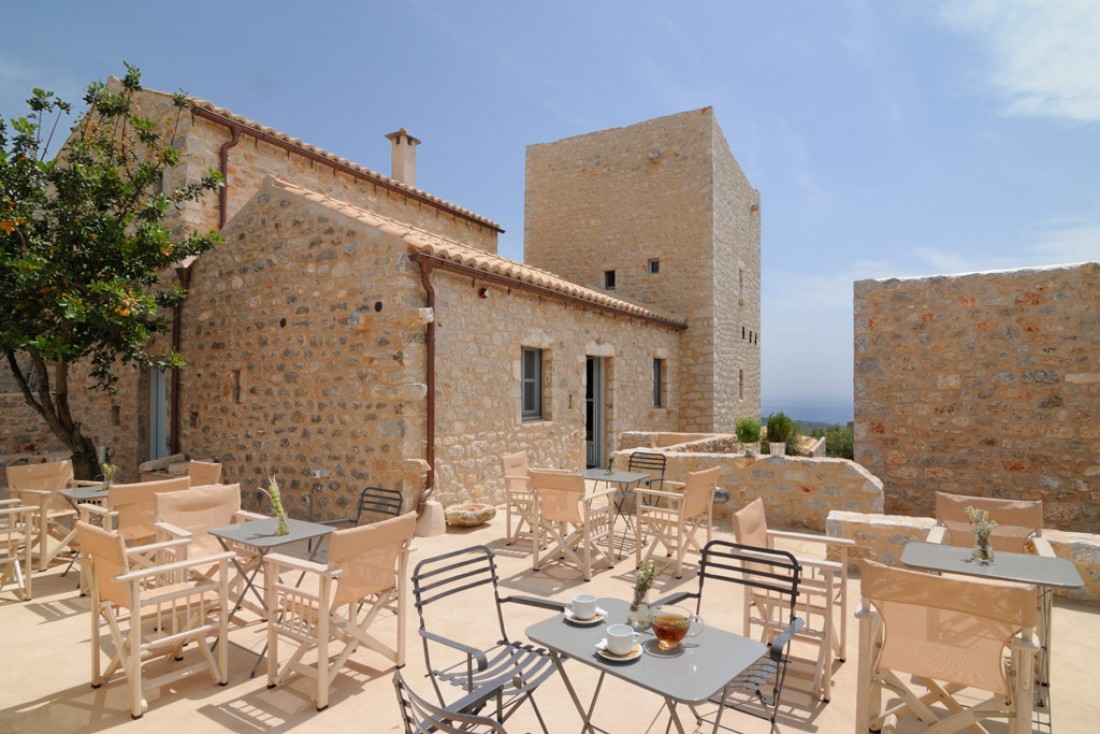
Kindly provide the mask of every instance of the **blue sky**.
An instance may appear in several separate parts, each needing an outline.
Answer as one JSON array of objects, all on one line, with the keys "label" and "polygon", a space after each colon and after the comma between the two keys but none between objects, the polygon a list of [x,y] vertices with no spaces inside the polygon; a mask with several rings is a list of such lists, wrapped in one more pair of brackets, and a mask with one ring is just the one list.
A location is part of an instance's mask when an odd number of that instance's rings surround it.
[{"label": "blue sky", "polygon": [[418,152],[418,186],[503,224],[502,255],[522,260],[525,146],[712,105],[737,160],[762,197],[764,411],[789,405],[850,404],[852,388],[852,284],[855,279],[968,272],[1100,259],[1100,7],[1094,0],[810,1],[612,2],[217,2],[4,2],[5,43],[0,47],[0,116],[21,116],[30,87],[45,87],[77,102],[87,82],[121,72],[123,59],[140,67],[149,88],[186,91],[387,174],[390,146],[382,135],[402,126],[424,141]]}]

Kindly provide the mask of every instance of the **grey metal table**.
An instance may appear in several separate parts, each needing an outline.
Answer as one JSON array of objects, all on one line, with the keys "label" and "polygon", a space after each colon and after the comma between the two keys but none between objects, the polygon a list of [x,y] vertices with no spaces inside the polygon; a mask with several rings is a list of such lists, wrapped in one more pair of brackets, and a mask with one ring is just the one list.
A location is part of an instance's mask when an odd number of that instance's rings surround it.
[{"label": "grey metal table", "polygon": [[[1049,667],[1053,588],[1080,588],[1084,582],[1072,561],[1061,558],[996,550],[993,561],[978,561],[972,556],[972,548],[921,542],[911,542],[905,545],[901,559],[902,563],[913,568],[965,575],[996,580],[1033,584],[1041,588],[1040,611],[1040,644],[1038,681],[1042,687],[1049,687]],[[1047,696],[1039,694],[1038,706],[1045,706]]]},{"label": "grey metal table", "polygon": [[[308,560],[313,561],[325,538],[335,530],[332,526],[289,518],[290,533],[283,535],[276,534],[278,523],[277,518],[266,518],[261,520],[251,520],[206,531],[216,538],[225,550],[230,551],[230,544],[238,544],[256,549],[259,558],[251,573],[247,573],[235,555],[232,562],[246,583],[228,617],[233,617],[241,607],[249,590],[257,597],[261,609],[266,609],[264,598],[255,585],[255,577],[263,566],[263,557],[276,548],[300,542],[307,543]],[[267,649],[266,644],[250,676],[254,677]]]},{"label": "grey metal table", "polygon": [[[634,487],[649,478],[649,474],[644,472],[616,471],[609,472],[601,468],[594,468],[584,471],[583,476],[588,480],[606,483],[609,488],[611,484],[617,485],[624,494],[615,503],[615,519],[622,517],[628,530],[633,530],[633,525],[629,515],[624,514],[622,510],[626,493],[631,493]],[[620,540],[619,559],[623,558],[622,550],[627,533],[624,532]],[[613,549],[609,548],[609,552]]]},{"label": "grey metal table", "polygon": [[[605,637],[607,625],[625,622],[629,603],[620,599],[600,598],[597,605],[608,613],[603,623],[590,626],[581,626],[569,623],[559,614],[529,627],[525,634],[533,641],[547,648],[584,723],[582,732],[607,732],[592,723],[592,716],[605,676],[609,674],[661,696],[677,731],[684,734],[685,728],[678,715],[677,704],[683,703],[691,707],[705,702],[758,660],[766,651],[765,645],[758,641],[708,626],[698,635],[686,639],[679,654],[650,653],[657,641],[651,632],[642,632],[643,652],[637,659],[626,661],[606,660],[595,652],[595,645]],[[569,678],[563,664],[565,657],[599,670],[600,675],[590,703],[585,706]],[[723,708],[720,704],[713,731],[718,730]]]}]

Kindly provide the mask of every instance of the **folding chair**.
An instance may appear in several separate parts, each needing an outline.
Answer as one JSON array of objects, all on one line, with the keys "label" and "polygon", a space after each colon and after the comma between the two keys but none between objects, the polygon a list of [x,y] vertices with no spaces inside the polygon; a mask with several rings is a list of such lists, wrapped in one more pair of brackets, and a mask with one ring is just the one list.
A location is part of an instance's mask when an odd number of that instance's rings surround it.
[{"label": "folding chair", "polygon": [[[283,683],[292,672],[301,673],[316,680],[315,704],[319,711],[328,707],[330,685],[351,656],[361,645],[379,653],[399,666],[405,663],[405,585],[408,548],[415,531],[416,513],[412,512],[377,523],[333,532],[330,538],[327,564],[323,565],[275,553],[265,557],[266,605],[269,614],[268,637],[268,689]],[[397,635],[392,648],[368,630],[387,609],[397,617]],[[315,575],[318,581],[316,592],[280,581],[278,576],[284,569]],[[298,644],[298,648],[279,670],[279,642],[282,637]],[[304,655],[315,648],[317,659],[304,664]],[[330,653],[330,640],[344,645],[336,654]]]},{"label": "folding chair", "polygon": [[394,673],[393,681],[402,715],[405,734],[431,734],[438,732],[457,734],[472,732],[495,734],[508,734],[502,725],[490,718],[464,712],[465,709],[481,701],[461,701],[450,707],[445,708],[427,701],[412,691],[399,670]]},{"label": "folding chair", "polygon": [[[545,557],[575,566],[586,580],[591,580],[593,561],[602,559],[610,567],[614,566],[613,552],[615,507],[610,497],[614,495],[614,488],[588,494],[584,477],[580,475],[556,473],[533,469],[529,473],[530,486],[537,497],[534,530],[533,570],[539,571]],[[543,553],[543,534],[554,545]],[[601,550],[598,543],[605,540],[606,550]]]},{"label": "folding chair", "polygon": [[712,468],[688,474],[686,483],[676,483],[676,487],[682,487],[681,491],[665,491],[642,489],[635,490],[642,501],[636,503],[636,562],[640,565],[643,560],[643,537],[652,532],[652,539],[645,553],[644,560],[650,560],[659,547],[664,547],[667,556],[675,558],[675,578],[681,578],[684,557],[689,549],[702,553],[697,537],[699,530],[705,530],[707,543],[711,540],[713,499],[719,475],[719,467]]},{"label": "folding chair", "polygon": [[[800,583],[799,615],[806,623],[797,636],[800,641],[808,643],[818,649],[813,664],[812,692],[819,693],[824,702],[830,701],[833,660],[845,660],[847,604],[846,588],[848,575],[847,549],[855,544],[848,539],[767,529],[763,500],[758,498],[731,516],[736,542],[752,546],[773,547],[776,539],[798,542],[821,544],[839,548],[840,562],[802,557],[796,557],[803,570]],[[783,620],[776,618],[774,601],[767,594],[754,592],[744,596],[744,635],[751,636],[751,625],[760,625],[762,640],[784,625]]]},{"label": "folding chair", "polygon": [[[714,715],[714,730],[718,731],[724,709],[731,708],[769,721],[774,731],[788,666],[792,639],[803,628],[804,620],[796,616],[796,600],[801,591],[801,567],[793,555],[785,551],[720,541],[712,541],[703,546],[698,574],[699,586],[696,592],[679,592],[657,602],[657,604],[674,604],[686,599],[696,598],[696,613],[702,613],[705,580],[741,585],[745,596],[756,595],[767,597],[776,612],[776,621],[765,640],[767,651],[759,660],[731,681],[710,700],[719,705]],[[696,716],[702,721],[709,720],[695,709]]]},{"label": "folding chair", "polygon": [[399,516],[403,505],[403,494],[398,490],[372,486],[368,486],[362,490],[357,505],[356,517],[321,521],[322,524],[333,525],[347,524],[357,526],[362,524],[365,516],[371,522]]},{"label": "folding chair", "polygon": [[1028,552],[1053,557],[1055,554],[1047,539],[1042,537],[1044,517],[1042,501],[1008,500],[937,492],[935,504],[937,525],[931,529],[926,539],[930,543],[948,544],[959,547],[972,547],[976,541],[966,513],[966,507],[988,511],[991,520],[997,523],[990,537],[990,543],[995,550],[1022,553]]},{"label": "folding chair", "polygon": [[[861,566],[861,604],[856,616],[860,619],[856,731],[878,730],[904,716],[915,715],[929,732],[956,732],[987,718],[1007,718],[1012,734],[1031,733],[1034,688],[1036,593],[1035,587],[938,576],[862,561]],[[887,709],[883,707],[883,689],[896,693],[899,700]],[[961,692],[972,705],[964,706],[957,697]],[[974,703],[981,691],[990,695]],[[902,680],[910,675],[916,688]]]},{"label": "folding chair", "polygon": [[506,498],[506,545],[512,545],[520,538],[525,525],[528,533],[534,543],[535,508],[537,497],[529,485],[529,469],[526,451],[503,456],[501,460]]},{"label": "folding chair", "polygon": [[75,481],[71,459],[61,461],[8,466],[6,470],[9,491],[20,499],[22,504],[37,507],[37,524],[32,540],[33,553],[38,556],[38,570],[46,570],[51,562],[62,552],[74,546],[76,509],[57,491],[79,485],[94,486],[100,482],[86,481]]},{"label": "folding chair", "polygon": [[36,506],[21,505],[18,500],[0,501],[0,570],[0,592],[14,591],[20,599],[29,601],[32,597],[32,550],[34,531],[34,526],[38,511]]},{"label": "folding chair", "polygon": [[[77,529],[81,547],[90,559],[92,643],[92,688],[98,688],[121,668],[131,689],[131,718],[140,718],[149,707],[144,692],[149,689],[159,688],[206,669],[215,684],[224,685],[228,682],[228,655],[226,611],[228,607],[228,553],[191,561],[180,561],[161,566],[134,568],[130,562],[140,549],[127,549],[121,535],[78,521]],[[107,669],[101,673],[102,626],[107,628],[114,647],[113,656]],[[219,566],[216,578],[195,581],[190,578],[191,569],[214,562]],[[164,659],[172,670],[152,678],[145,679],[144,665],[158,659]],[[201,660],[181,665],[184,644],[196,643]],[[217,659],[209,639],[216,639]]]},{"label": "folding chair", "polygon": [[[191,488],[187,491],[158,492],[154,494],[157,540],[187,539],[186,558],[195,559],[220,555],[226,550],[216,538],[208,533],[208,529],[223,527],[248,520],[265,519],[263,515],[242,510],[240,484],[225,485],[215,484]],[[229,550],[234,553],[233,563],[236,570],[230,583],[233,596],[245,601],[241,587],[247,575],[254,572],[260,558],[251,547],[234,547]],[[216,565],[209,570],[195,569],[192,573],[199,574],[215,570]],[[252,610],[262,614],[267,613],[258,606]]]},{"label": "folding chair", "polygon": [[649,473],[650,477],[640,482],[651,489],[655,487],[659,490],[663,490],[664,477],[666,469],[667,458],[663,453],[635,451],[631,453],[628,462],[628,471]]},{"label": "folding chair", "polygon": [[188,464],[188,476],[190,480],[190,486],[195,487],[217,484],[221,481],[222,463],[190,460]]},{"label": "folding chair", "polygon": [[[500,597],[494,555],[486,546],[472,546],[418,562],[412,577],[415,603],[419,618],[419,634],[423,642],[426,666],[441,707],[449,707],[440,684],[457,687],[463,692],[459,709],[477,714],[482,708],[491,707],[496,721],[503,724],[522,703],[529,700],[544,733],[550,734],[533,696],[535,689],[557,671],[546,649],[510,639],[506,629],[502,606],[506,602],[530,605],[559,612],[564,610],[563,603],[523,596]],[[445,614],[452,620],[466,620],[470,634],[461,641],[452,640],[429,628],[429,616]],[[496,623],[488,634],[481,627],[490,607],[495,610]]]}]

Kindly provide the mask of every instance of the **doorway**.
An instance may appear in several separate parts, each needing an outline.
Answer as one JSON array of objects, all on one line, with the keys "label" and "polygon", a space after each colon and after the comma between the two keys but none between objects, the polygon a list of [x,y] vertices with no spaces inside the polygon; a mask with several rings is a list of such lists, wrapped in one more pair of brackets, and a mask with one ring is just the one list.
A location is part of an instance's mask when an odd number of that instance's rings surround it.
[{"label": "doorway", "polygon": [[586,462],[588,468],[604,466],[606,453],[605,448],[605,358],[588,356],[586,360],[586,417],[585,422]]}]

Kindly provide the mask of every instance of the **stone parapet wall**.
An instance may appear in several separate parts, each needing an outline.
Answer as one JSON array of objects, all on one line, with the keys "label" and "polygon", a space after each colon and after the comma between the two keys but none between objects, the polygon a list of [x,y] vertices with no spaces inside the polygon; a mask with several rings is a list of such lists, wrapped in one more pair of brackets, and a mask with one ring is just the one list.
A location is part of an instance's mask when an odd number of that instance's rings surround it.
[{"label": "stone parapet wall", "polygon": [[1084,532],[1100,532],[1100,263],[955,276],[858,281],[855,285],[855,459],[884,481],[888,513],[931,516],[936,491],[1043,501],[1047,527]]},{"label": "stone parapet wall", "polygon": [[[735,454],[690,453],[668,452],[665,478],[674,481],[684,481],[688,473],[716,466],[720,468],[719,485],[730,493],[730,501],[715,506],[715,516],[723,520],[758,497],[764,501],[769,527],[790,530],[802,530],[825,533],[828,514],[835,510],[870,513],[881,512],[883,505],[882,483],[857,463],[842,459],[814,459],[790,457],[749,458]],[[616,466],[626,466],[630,451],[622,451],[615,454]]]},{"label": "stone parapet wall", "polygon": [[[858,547],[849,550],[849,559],[853,562],[861,558],[868,558],[890,566],[900,567],[902,551],[907,543],[923,541],[936,522],[931,518],[838,511],[829,512],[827,520],[827,535],[854,540]],[[1082,589],[1056,590],[1056,595],[1072,600],[1100,604],[1100,535],[1052,530],[1045,530],[1043,534],[1058,557],[1073,561],[1086,585]]]}]

